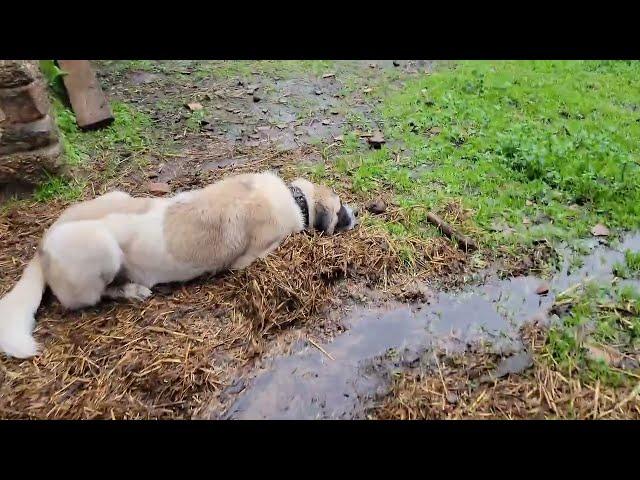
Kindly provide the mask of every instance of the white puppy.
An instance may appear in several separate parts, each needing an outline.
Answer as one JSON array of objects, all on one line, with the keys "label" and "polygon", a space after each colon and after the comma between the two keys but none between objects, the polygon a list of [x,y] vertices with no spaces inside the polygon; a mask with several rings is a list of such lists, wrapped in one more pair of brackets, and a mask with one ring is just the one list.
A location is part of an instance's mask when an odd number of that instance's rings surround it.
[{"label": "white puppy", "polygon": [[123,192],[113,192],[69,207],[45,233],[37,252],[26,268],[20,280],[0,302],[0,350],[10,356],[25,358],[38,354],[38,346],[32,335],[35,321],[34,317],[47,284],[65,308],[76,309],[94,305],[104,297],[115,298],[145,299],[151,295],[150,288],[159,283],[186,281],[204,274],[243,268],[274,250],[289,235],[311,227],[328,234],[355,227],[355,213],[330,189],[299,178],[288,186],[274,173],[233,175],[203,189],[178,194],[168,198],[135,198]]}]

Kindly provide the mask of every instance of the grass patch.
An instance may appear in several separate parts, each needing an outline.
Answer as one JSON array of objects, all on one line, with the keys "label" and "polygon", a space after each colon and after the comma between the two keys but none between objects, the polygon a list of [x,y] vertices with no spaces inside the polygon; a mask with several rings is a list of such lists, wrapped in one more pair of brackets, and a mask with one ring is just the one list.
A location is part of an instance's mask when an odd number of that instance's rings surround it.
[{"label": "grass patch", "polygon": [[636,278],[640,275],[640,252],[635,252],[630,250],[626,250],[624,256],[624,262],[616,262],[613,266],[613,273],[618,277],[623,279]]},{"label": "grass patch", "polygon": [[[637,139],[640,134],[640,91],[634,86],[640,70],[640,62],[519,61],[505,62],[473,61],[461,63],[428,76],[407,80],[405,88],[385,97],[379,110],[387,145],[380,150],[368,150],[352,130],[365,123],[355,115],[350,118],[342,150],[331,166],[351,179],[352,191],[364,198],[383,191],[390,192],[399,203],[436,206],[455,200],[474,211],[473,219],[484,242],[491,246],[527,243],[536,238],[571,240],[589,235],[589,228],[599,221],[618,229],[640,228],[640,160]],[[504,223],[515,231],[509,235],[494,228],[496,223]],[[407,227],[409,234],[422,227],[420,223]],[[403,146],[408,153],[398,154],[397,144]]]},{"label": "grass patch", "polygon": [[[146,114],[137,111],[128,105],[121,102],[112,102],[111,105],[115,119],[111,125],[100,130],[83,132],[78,128],[75,116],[72,111],[65,107],[59,98],[52,98],[52,106],[64,150],[65,162],[72,167],[88,167],[91,161],[99,158],[106,162],[105,175],[112,175],[122,164],[137,160],[135,155],[144,153],[150,146],[150,120]],[[39,201],[58,199],[73,201],[81,198],[85,183],[71,178],[51,177],[35,191],[35,198]]]},{"label": "grass patch", "polygon": [[146,149],[149,144],[149,131],[151,124],[149,117],[145,114],[124,103],[115,101],[110,103],[114,116],[114,122],[107,127],[97,130],[83,132],[78,128],[74,114],[57,99],[53,99],[53,106],[58,126],[64,138],[66,158],[72,163],[78,163],[88,159],[100,151],[116,149],[130,153],[135,153]]},{"label": "grass patch", "polygon": [[636,252],[629,250],[625,250],[625,262],[627,267],[632,273],[636,274],[640,273],[640,252]]},{"label": "grass patch", "polygon": [[619,364],[627,357],[632,359],[636,357],[640,347],[640,293],[630,286],[619,286],[603,285],[591,282],[585,285],[577,295],[557,298],[556,304],[571,304],[570,312],[562,318],[562,324],[553,326],[549,332],[545,353],[556,368],[563,374],[571,377],[578,376],[584,383],[593,385],[597,382],[616,387],[633,380],[634,375],[621,369]]},{"label": "grass patch", "polygon": [[34,198],[40,202],[45,202],[56,199],[67,201],[74,201],[79,200],[82,196],[84,188],[84,185],[72,179],[67,179],[60,177],[50,177],[47,181],[40,185],[38,187],[34,193]]},{"label": "grass patch", "polygon": [[192,111],[186,122],[186,126],[188,131],[196,133],[200,131],[202,125],[202,121],[206,118],[206,109],[202,108],[204,109]]}]

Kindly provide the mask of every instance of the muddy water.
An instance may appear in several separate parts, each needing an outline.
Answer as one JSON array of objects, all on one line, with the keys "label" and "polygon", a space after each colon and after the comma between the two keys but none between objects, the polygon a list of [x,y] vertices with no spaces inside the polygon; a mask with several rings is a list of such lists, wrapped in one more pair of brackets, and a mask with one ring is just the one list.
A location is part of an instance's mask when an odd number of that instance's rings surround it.
[{"label": "muddy water", "polygon": [[[583,259],[582,266],[570,272],[569,251],[560,249],[564,265],[549,283],[549,295],[538,295],[536,291],[543,281],[531,276],[501,280],[489,274],[477,285],[458,293],[438,293],[428,303],[414,304],[388,303],[376,308],[359,308],[353,311],[344,322],[348,330],[330,343],[322,346],[326,353],[308,343],[292,355],[277,358],[251,381],[223,417],[232,419],[321,419],[362,418],[367,400],[377,393],[383,393],[389,383],[375,370],[376,359],[395,350],[402,364],[407,365],[417,360],[422,352],[434,347],[451,351],[464,350],[468,345],[483,341],[489,342],[497,350],[506,354],[519,351],[521,346],[516,338],[517,329],[525,322],[534,319],[543,321],[557,294],[575,284],[590,279],[609,281],[613,279],[612,266],[623,259],[625,249],[640,250],[640,234],[626,236],[615,248],[590,240],[583,245],[591,251]],[[638,285],[638,281],[626,281]]]}]

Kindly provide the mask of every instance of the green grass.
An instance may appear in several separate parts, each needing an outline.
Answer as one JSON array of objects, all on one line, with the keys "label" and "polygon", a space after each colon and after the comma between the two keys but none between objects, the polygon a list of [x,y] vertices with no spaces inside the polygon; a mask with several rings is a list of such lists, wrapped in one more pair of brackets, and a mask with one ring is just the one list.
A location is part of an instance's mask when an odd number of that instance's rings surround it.
[{"label": "green grass", "polygon": [[40,202],[45,202],[57,199],[68,201],[74,201],[80,199],[82,196],[84,188],[84,184],[72,179],[68,179],[60,177],[50,177],[47,181],[40,185],[38,187],[34,193],[34,198]]},{"label": "green grass", "polygon": [[187,129],[191,132],[196,132],[200,131],[202,125],[202,121],[206,118],[206,109],[205,108],[198,110],[192,111],[187,119],[186,124]]},{"label": "green grass", "polygon": [[[74,113],[64,106],[58,98],[52,98],[52,106],[64,150],[65,162],[72,167],[87,166],[97,157],[105,158],[107,163],[106,174],[113,171],[115,167],[124,161],[135,161],[136,154],[140,154],[148,149],[150,142],[150,129],[151,123],[148,116],[121,102],[111,102],[115,120],[110,126],[98,130],[83,132],[78,128]],[[51,177],[39,187],[34,194],[37,201],[46,201],[56,198],[70,201],[78,199],[82,196],[85,183],[71,178],[57,177]]]},{"label": "green grass", "polygon": [[625,250],[625,262],[627,267],[631,272],[635,274],[640,273],[640,252],[636,252],[629,250]]},{"label": "green grass", "polygon": [[569,300],[572,304],[570,313],[564,317],[562,323],[555,325],[550,329],[546,347],[546,354],[559,370],[569,376],[578,375],[584,380],[591,382],[599,381],[615,386],[633,380],[634,376],[602,360],[589,355],[589,345],[595,345],[600,350],[603,345],[618,352],[634,355],[640,347],[640,293],[631,286],[616,286],[588,283],[574,298],[557,298],[558,301]]},{"label": "green grass", "polygon": [[120,149],[132,153],[141,151],[149,146],[149,130],[151,123],[147,115],[122,102],[111,102],[111,106],[115,119],[113,123],[105,128],[84,132],[79,129],[75,119],[75,115],[58,100],[54,100],[53,105],[58,126],[65,139],[65,147],[70,146],[71,150],[65,148],[68,160],[75,162],[87,160],[97,152],[112,149]]},{"label": "green grass", "polygon": [[[569,240],[587,236],[593,223],[602,222],[615,229],[631,229],[640,227],[640,159],[637,139],[640,135],[640,91],[637,87],[640,62],[515,61],[507,62],[463,62],[428,76],[406,81],[406,87],[385,97],[379,111],[387,144],[379,151],[368,150],[352,131],[365,125],[357,114],[350,117],[342,151],[333,163],[334,168],[350,178],[353,190],[366,197],[382,190],[391,191],[401,204],[420,204],[432,208],[456,198],[474,211],[474,219],[488,244],[523,243],[539,237]],[[515,229],[515,234],[507,238],[502,232],[491,232],[491,225],[502,221]],[[393,143],[404,146],[408,152],[397,156]],[[410,231],[421,228],[422,218],[416,217],[417,224],[408,226]],[[527,223],[524,218],[537,220]]]},{"label": "green grass", "polygon": [[625,250],[624,263],[620,262],[616,262],[613,267],[613,272],[617,277],[625,279],[630,278],[637,278],[640,273],[640,252],[636,252],[629,250]]}]

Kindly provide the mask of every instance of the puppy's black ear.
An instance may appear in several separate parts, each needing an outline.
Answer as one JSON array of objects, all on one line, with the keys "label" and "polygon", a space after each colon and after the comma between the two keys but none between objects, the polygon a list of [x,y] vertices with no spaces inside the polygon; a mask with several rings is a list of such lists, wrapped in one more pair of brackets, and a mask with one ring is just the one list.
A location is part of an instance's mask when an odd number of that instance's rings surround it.
[{"label": "puppy's black ear", "polygon": [[351,220],[347,211],[345,208],[345,206],[341,204],[341,207],[338,213],[338,221],[336,226],[336,230],[339,231],[343,229],[348,228],[351,222]]},{"label": "puppy's black ear", "polygon": [[315,212],[314,229],[320,231],[325,232],[329,229],[331,222],[331,216],[330,212],[326,208],[326,207],[320,204],[316,204]]}]

